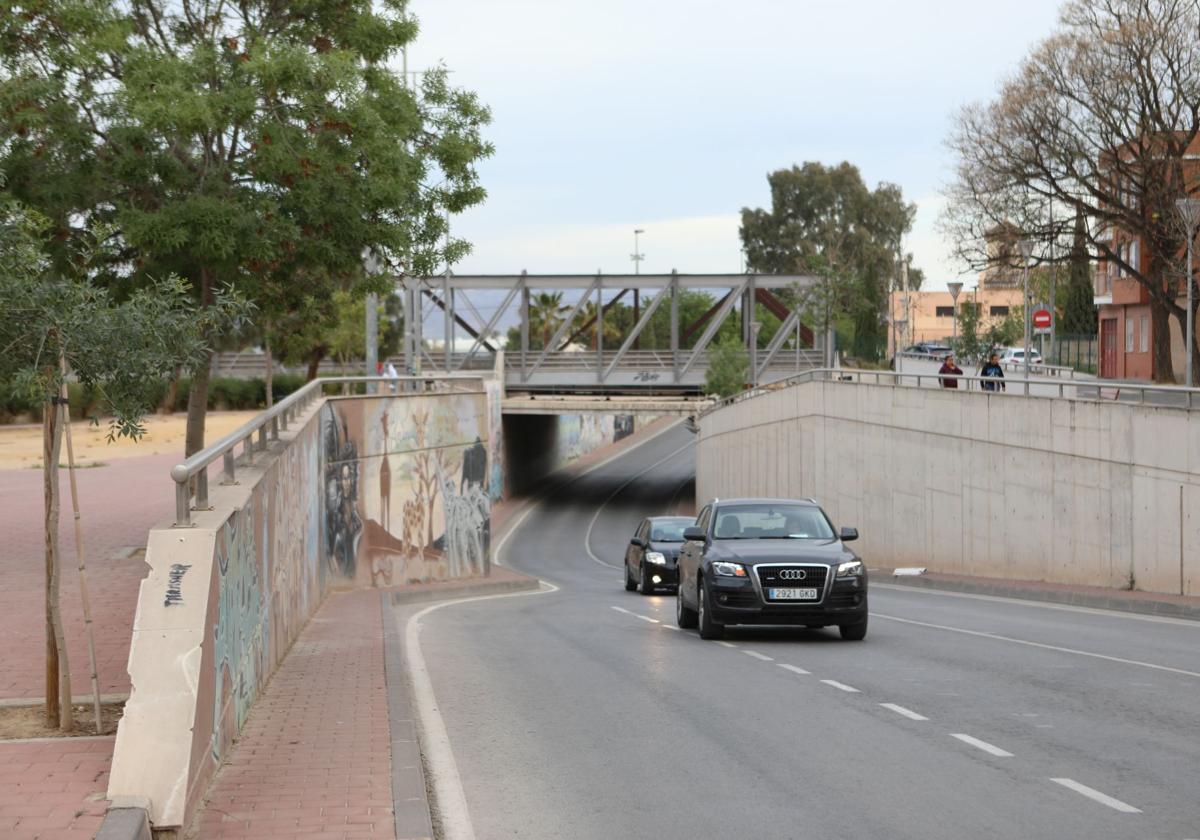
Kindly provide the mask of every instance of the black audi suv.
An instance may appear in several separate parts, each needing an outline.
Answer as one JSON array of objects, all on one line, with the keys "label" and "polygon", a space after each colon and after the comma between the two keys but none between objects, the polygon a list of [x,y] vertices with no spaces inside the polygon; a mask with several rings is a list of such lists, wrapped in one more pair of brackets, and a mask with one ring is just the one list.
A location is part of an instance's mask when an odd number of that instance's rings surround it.
[{"label": "black audi suv", "polygon": [[813,500],[762,499],[731,499],[711,502],[701,510],[694,526],[686,528],[678,562],[677,619],[680,628],[698,627],[702,639],[720,638],[726,625],[779,625],[815,628],[837,625],[844,640],[863,640],[868,622],[867,571],[861,559],[844,544],[859,538],[855,528],[836,530],[822,508]]},{"label": "black audi suv", "polygon": [[676,566],[679,551],[684,541],[684,530],[695,522],[694,517],[664,516],[645,518],[638,526],[627,548],[624,565],[625,587],[627,591],[639,590],[645,595],[650,595],[659,587],[674,587],[677,582]]}]

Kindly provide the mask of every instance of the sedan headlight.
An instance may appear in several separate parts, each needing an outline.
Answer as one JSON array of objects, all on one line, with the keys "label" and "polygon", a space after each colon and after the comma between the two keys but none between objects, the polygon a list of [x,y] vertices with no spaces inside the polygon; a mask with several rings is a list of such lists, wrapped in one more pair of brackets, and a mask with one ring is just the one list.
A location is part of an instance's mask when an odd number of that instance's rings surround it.
[{"label": "sedan headlight", "polygon": [[650,563],[660,565],[666,565],[667,561],[665,557],[661,552],[650,551],[645,554],[645,559]]},{"label": "sedan headlight", "polygon": [[716,561],[711,564],[712,571],[719,576],[746,577],[747,573],[745,567],[740,564],[721,561]]},{"label": "sedan headlight", "polygon": [[839,577],[852,577],[862,576],[864,571],[863,564],[859,559],[842,563],[838,566],[836,574]]}]

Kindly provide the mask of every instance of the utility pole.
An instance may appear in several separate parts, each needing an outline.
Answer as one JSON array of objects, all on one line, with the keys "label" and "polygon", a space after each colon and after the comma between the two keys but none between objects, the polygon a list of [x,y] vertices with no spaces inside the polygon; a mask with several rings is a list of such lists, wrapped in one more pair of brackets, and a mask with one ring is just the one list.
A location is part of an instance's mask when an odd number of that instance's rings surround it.
[{"label": "utility pole", "polygon": [[1195,344],[1194,327],[1194,278],[1193,245],[1200,222],[1200,199],[1181,199],[1175,204],[1187,227],[1187,262],[1184,273],[1187,285],[1186,356],[1186,387],[1195,387],[1193,375],[1193,355]]},{"label": "utility pole", "polygon": [[1035,243],[1029,239],[1023,239],[1018,243],[1023,262],[1024,335],[1024,395],[1029,396],[1029,388],[1032,322],[1029,286],[1030,261]]},{"label": "utility pole", "polygon": [[644,260],[645,256],[639,249],[639,238],[640,234],[645,233],[644,229],[634,229],[635,247],[634,252],[631,256],[631,259],[634,263],[635,275],[640,275],[640,262]]}]

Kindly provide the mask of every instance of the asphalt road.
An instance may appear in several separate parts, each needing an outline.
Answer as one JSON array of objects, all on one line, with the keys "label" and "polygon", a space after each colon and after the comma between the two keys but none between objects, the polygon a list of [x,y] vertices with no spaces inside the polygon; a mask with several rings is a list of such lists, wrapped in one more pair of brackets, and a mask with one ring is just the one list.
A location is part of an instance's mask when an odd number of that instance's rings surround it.
[{"label": "asphalt road", "polygon": [[889,587],[883,579],[873,581],[871,632],[862,643],[842,642],[833,628],[820,631],[731,630],[722,644],[674,628],[674,598],[624,592],[619,567],[625,545],[641,515],[668,512],[693,474],[692,436],[678,427],[552,494],[521,525],[504,548],[502,563],[557,584],[557,592],[453,605],[423,617],[421,644],[478,839],[496,838],[973,838],[1139,838],[1200,838],[1200,623]]}]

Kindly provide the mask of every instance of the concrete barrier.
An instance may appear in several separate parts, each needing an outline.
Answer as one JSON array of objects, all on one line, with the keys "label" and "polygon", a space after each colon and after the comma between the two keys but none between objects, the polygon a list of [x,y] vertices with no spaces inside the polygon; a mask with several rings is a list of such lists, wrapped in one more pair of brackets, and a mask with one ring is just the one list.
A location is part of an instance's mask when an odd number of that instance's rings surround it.
[{"label": "concrete barrier", "polygon": [[154,831],[185,827],[266,683],[330,588],[365,587],[468,578],[487,574],[490,564],[489,453],[500,448],[491,435],[499,421],[481,381],[478,391],[321,399],[251,463],[238,463],[236,485],[212,484],[209,510],[194,511],[191,527],[160,526],[150,532],[146,557],[150,572],[141,585],[129,660],[132,691],[119,724],[108,797],[146,797]]},{"label": "concrete barrier", "polygon": [[926,566],[932,571],[1011,579],[1034,580],[1193,595],[1200,593],[1200,414],[1175,408],[911,388],[813,380],[717,409],[701,418],[697,460],[697,499],[764,495],[817,498],[839,525],[858,526],[863,540],[856,545],[870,563],[885,567]]}]

